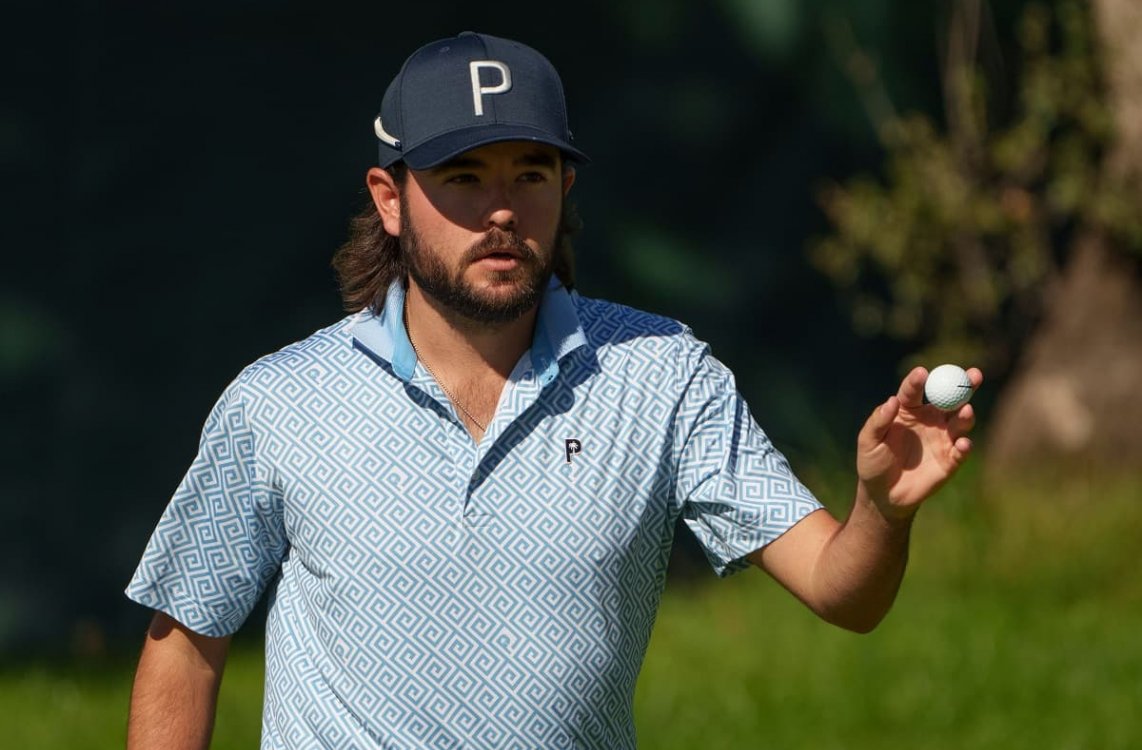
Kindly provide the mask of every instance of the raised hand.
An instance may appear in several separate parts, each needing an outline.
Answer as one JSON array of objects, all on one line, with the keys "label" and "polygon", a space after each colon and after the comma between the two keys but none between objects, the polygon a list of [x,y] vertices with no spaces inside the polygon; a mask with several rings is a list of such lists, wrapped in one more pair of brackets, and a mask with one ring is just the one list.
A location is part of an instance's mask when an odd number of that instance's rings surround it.
[{"label": "raised hand", "polygon": [[[973,446],[967,435],[975,423],[974,409],[967,404],[952,412],[944,412],[931,405],[923,403],[923,390],[929,371],[918,366],[904,378],[897,393],[878,407],[865,423],[858,437],[857,464],[858,478],[864,489],[886,517],[903,518],[911,516],[923,502],[950,478],[964,461]],[[967,373],[974,389],[978,389],[984,378],[978,368],[969,368]]]}]

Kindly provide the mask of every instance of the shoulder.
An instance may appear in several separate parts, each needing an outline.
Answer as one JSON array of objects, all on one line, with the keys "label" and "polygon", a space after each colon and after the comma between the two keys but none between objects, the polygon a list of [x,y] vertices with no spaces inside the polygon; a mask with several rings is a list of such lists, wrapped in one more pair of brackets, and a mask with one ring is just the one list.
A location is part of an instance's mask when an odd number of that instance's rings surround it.
[{"label": "shoulder", "polygon": [[644,311],[611,301],[586,297],[575,292],[571,297],[583,331],[589,343],[597,347],[647,340],[663,345],[676,345],[695,340],[691,328],[674,319]]},{"label": "shoulder", "polygon": [[284,416],[315,409],[319,411],[345,393],[350,392],[357,386],[355,371],[360,369],[360,357],[356,356],[349,330],[360,314],[353,314],[302,339],[258,359],[244,368],[230,381],[216,401],[207,419],[203,433],[204,437],[217,433],[245,434],[259,426],[279,426],[290,422]]},{"label": "shoulder", "polygon": [[601,363],[638,361],[678,378],[686,379],[708,355],[710,350],[708,344],[696,337],[690,327],[672,318],[655,314],[610,301],[585,297],[577,293],[572,295],[581,326],[588,343],[595,351]]},{"label": "shoulder", "polygon": [[320,385],[336,373],[345,371],[340,365],[346,365],[356,359],[350,331],[351,327],[363,313],[354,313],[304,338],[258,359],[243,369],[233,383],[244,390],[267,391],[289,382],[295,387],[307,384]]}]

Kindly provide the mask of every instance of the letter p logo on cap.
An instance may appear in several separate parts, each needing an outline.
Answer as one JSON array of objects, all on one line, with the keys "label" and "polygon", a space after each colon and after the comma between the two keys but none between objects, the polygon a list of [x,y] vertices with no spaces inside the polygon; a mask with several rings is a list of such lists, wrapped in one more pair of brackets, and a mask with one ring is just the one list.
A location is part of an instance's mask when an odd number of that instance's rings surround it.
[{"label": "letter p logo on cap", "polygon": [[[478,60],[469,62],[473,102],[475,116],[484,116],[483,99],[483,94],[501,94],[510,90],[512,86],[510,69],[505,63],[493,60]],[[501,78],[500,82],[493,86],[482,86],[480,78],[480,71],[483,67],[499,71]]]}]

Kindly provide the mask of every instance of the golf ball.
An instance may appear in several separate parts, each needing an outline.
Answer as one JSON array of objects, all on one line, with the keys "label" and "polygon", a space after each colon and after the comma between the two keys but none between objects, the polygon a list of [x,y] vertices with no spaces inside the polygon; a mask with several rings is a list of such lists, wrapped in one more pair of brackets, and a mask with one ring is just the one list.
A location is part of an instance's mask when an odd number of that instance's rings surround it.
[{"label": "golf ball", "polygon": [[925,396],[927,401],[941,410],[950,411],[957,409],[969,401],[973,393],[973,388],[965,370],[953,364],[943,364],[931,370],[925,384]]}]

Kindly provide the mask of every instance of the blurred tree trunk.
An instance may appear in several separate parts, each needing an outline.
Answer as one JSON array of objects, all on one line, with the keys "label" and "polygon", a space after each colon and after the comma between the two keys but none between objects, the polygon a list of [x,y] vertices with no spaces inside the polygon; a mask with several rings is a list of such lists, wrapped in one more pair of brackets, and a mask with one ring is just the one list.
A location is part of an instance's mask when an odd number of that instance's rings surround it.
[{"label": "blurred tree trunk", "polygon": [[[1045,316],[1028,345],[992,420],[988,456],[989,469],[1001,471],[1020,466],[1075,462],[1098,467],[1136,468],[1142,466],[1142,283],[1137,256],[1118,251],[1098,226],[1086,226],[1078,233],[1065,268],[1046,298]],[[1108,104],[1115,123],[1115,138],[1105,157],[1103,173],[1126,184],[1138,184],[1142,176],[1142,41],[1142,4],[1135,0],[1091,0],[1108,84]],[[1141,194],[1134,199],[1142,213]]]}]

